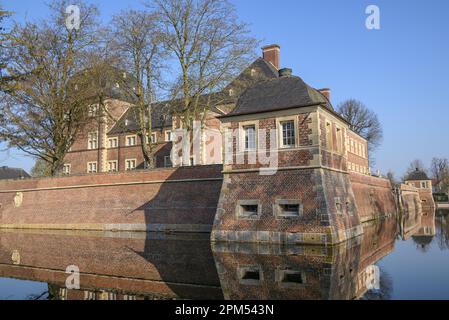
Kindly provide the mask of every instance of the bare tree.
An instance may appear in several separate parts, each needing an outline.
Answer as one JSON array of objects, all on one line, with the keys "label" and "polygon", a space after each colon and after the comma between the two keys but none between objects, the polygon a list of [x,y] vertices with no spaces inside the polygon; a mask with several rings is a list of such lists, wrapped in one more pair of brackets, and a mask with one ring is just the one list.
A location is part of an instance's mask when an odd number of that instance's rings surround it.
[{"label": "bare tree", "polygon": [[67,1],[54,1],[50,6],[52,13],[51,17],[44,21],[15,24],[10,33],[2,44],[11,58],[7,66],[7,76],[10,81],[2,84],[1,91],[4,97],[1,101],[2,115],[0,122],[0,139],[6,140],[9,145],[50,164],[50,175],[56,175],[62,167],[64,157],[73,143],[76,136],[88,120],[88,108],[94,101],[86,81],[78,81],[80,72],[85,68],[80,57],[96,43],[96,24],[97,8],[80,3],[80,29],[69,30],[65,24]]},{"label": "bare tree", "polygon": [[350,99],[338,105],[337,112],[341,114],[350,124],[350,129],[365,138],[368,142],[369,151],[373,151],[381,144],[383,137],[383,130],[376,114],[370,110],[360,101],[354,99]]},{"label": "bare tree", "polygon": [[392,186],[395,186],[398,182],[393,171],[389,170],[391,171],[388,171],[387,175],[387,179],[389,179]]},{"label": "bare tree", "polygon": [[435,187],[437,188],[438,192],[448,192],[449,188],[449,162],[447,158],[433,158],[432,160],[430,169],[432,176],[435,180]]},{"label": "bare tree", "polygon": [[175,115],[179,116],[185,129],[191,130],[193,121],[198,120],[204,123],[206,112],[216,100],[210,96],[204,100],[203,95],[219,91],[231,79],[243,69],[254,56],[254,51],[257,45],[257,41],[249,35],[248,26],[237,19],[235,7],[225,0],[155,0],[154,8],[161,18],[164,34],[164,43],[179,65],[179,76],[174,86],[173,95],[180,98],[181,104],[175,111]]},{"label": "bare tree", "polygon": [[7,32],[5,27],[3,25],[6,18],[10,16],[10,13],[2,9],[1,4],[0,7],[0,89],[1,87],[3,82],[7,80],[3,78],[3,71],[6,67],[8,62],[8,58],[4,49],[4,42],[7,36]]},{"label": "bare tree", "polygon": [[155,167],[154,158],[154,145],[151,138],[152,129],[153,101],[156,95],[156,89],[161,79],[160,71],[163,66],[162,60],[166,55],[162,40],[163,40],[162,34],[159,27],[159,16],[155,13],[150,13],[143,11],[128,10],[122,12],[113,18],[114,30],[113,34],[115,47],[122,59],[123,66],[133,79],[130,81],[122,81],[121,86],[135,102],[136,112],[137,133],[141,141],[141,147],[143,156],[149,168]]},{"label": "bare tree", "polygon": [[48,162],[44,161],[41,159],[36,159],[36,161],[34,165],[31,170],[31,173],[30,173],[33,178],[36,178],[47,177],[51,175],[50,172],[50,167]]}]

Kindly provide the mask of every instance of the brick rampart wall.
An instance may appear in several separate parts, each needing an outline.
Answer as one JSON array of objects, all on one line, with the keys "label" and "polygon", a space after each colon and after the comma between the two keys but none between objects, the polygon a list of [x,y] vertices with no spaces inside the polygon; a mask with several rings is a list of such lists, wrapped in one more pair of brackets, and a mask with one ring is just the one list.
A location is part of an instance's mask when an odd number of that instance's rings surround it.
[{"label": "brick rampart wall", "polygon": [[[361,226],[355,208],[355,200],[352,192],[347,174],[324,169],[303,169],[299,170],[280,170],[275,175],[264,176],[254,172],[249,172],[225,174],[225,177],[213,230],[212,239],[216,241],[263,242],[296,244],[301,243],[326,244],[335,244],[357,236],[361,233]],[[302,206],[302,212],[300,216],[288,218],[276,216],[274,208],[278,200],[295,200],[300,202]],[[254,219],[239,217],[237,213],[239,201],[255,200],[259,201],[261,210],[260,215]]]},{"label": "brick rampart wall", "polygon": [[395,199],[390,181],[386,179],[351,172],[349,176],[356,201],[357,208],[361,221],[363,222],[390,215],[396,214],[397,211]]},{"label": "brick rampart wall", "polygon": [[84,175],[55,178],[8,181],[0,181],[0,228],[82,229],[95,230],[167,231],[210,232],[216,210],[222,184],[221,166],[204,166],[202,167],[190,167],[159,169],[148,171],[137,171],[125,173]]}]

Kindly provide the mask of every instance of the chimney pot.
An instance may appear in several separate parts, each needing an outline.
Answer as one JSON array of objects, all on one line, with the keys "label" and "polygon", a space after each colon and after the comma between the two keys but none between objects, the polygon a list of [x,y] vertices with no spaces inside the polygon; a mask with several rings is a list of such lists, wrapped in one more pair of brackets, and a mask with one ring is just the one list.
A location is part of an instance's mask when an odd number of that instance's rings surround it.
[{"label": "chimney pot", "polygon": [[272,64],[275,68],[279,70],[280,66],[280,46],[276,44],[265,46],[262,48],[263,54],[263,59],[268,62]]},{"label": "chimney pot", "polygon": [[330,101],[330,97],[331,91],[329,88],[325,88],[317,90],[320,92]]},{"label": "chimney pot", "polygon": [[284,68],[279,70],[279,77],[284,77],[293,75],[292,74],[292,69],[288,68]]}]

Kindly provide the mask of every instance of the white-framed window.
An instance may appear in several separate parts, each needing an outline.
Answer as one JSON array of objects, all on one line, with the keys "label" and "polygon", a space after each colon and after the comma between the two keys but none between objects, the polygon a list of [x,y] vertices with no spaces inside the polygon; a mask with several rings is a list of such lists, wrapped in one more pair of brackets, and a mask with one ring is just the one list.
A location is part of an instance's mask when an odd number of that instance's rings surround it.
[{"label": "white-framed window", "polygon": [[244,138],[244,150],[247,151],[252,151],[256,150],[256,126],[254,125],[249,125],[247,126],[243,126]]},{"label": "white-framed window", "polygon": [[64,175],[70,175],[71,173],[71,164],[64,164],[63,167],[63,171],[62,171]]},{"label": "white-framed window", "polygon": [[[157,140],[156,133],[152,133],[151,136],[151,143],[154,144],[158,141]],[[147,136],[146,139],[146,144],[149,144],[150,142],[149,136]]]},{"label": "white-framed window", "polygon": [[135,146],[137,143],[137,136],[135,135],[128,135],[130,136],[126,136],[126,146]]},{"label": "white-framed window", "polygon": [[126,171],[128,171],[135,170],[136,168],[137,160],[135,159],[126,159],[125,162],[125,167]]},{"label": "white-framed window", "polygon": [[113,137],[108,139],[108,147],[111,148],[117,148],[119,146],[119,142],[118,137]]},{"label": "white-framed window", "polygon": [[336,134],[336,138],[337,152],[341,154],[342,152],[343,154],[343,131],[342,129],[337,127]]},{"label": "white-framed window", "polygon": [[89,105],[88,113],[89,117],[96,117],[98,115],[98,111],[99,109],[98,105],[91,105],[90,107]]},{"label": "white-framed window", "polygon": [[88,149],[90,150],[97,149],[98,147],[98,132],[91,132],[89,133],[88,134]]},{"label": "white-framed window", "polygon": [[354,140],[352,139],[350,139],[350,149],[351,153],[355,153],[354,148]]},{"label": "white-framed window", "polygon": [[96,173],[97,171],[97,162],[88,162],[87,165],[87,173]]},{"label": "white-framed window", "polygon": [[171,157],[169,156],[165,156],[164,159],[164,166],[166,167],[170,167],[174,166],[172,164]]},{"label": "white-framed window", "polygon": [[332,130],[332,127],[330,122],[326,122],[326,145],[328,150],[332,150],[333,148]]},{"label": "white-framed window", "polygon": [[282,121],[280,122],[281,130],[281,147],[287,148],[291,147],[295,147],[296,143],[296,136],[295,131],[296,133],[295,125],[295,121],[293,120],[288,120],[286,121]]},{"label": "white-framed window", "polygon": [[108,161],[108,172],[117,172],[118,170],[118,161],[116,160],[110,160],[112,161]]},{"label": "white-framed window", "polygon": [[165,141],[168,142],[172,141],[172,132],[168,130],[166,131],[165,132]]}]

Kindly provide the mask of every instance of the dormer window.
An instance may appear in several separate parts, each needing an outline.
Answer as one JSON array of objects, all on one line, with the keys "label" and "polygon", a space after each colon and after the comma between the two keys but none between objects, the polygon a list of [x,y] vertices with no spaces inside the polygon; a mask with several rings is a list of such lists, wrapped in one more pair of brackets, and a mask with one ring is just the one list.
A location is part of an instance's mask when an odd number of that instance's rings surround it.
[{"label": "dormer window", "polygon": [[235,90],[231,89],[229,91],[229,96],[234,96],[234,91]]},{"label": "dormer window", "polygon": [[256,74],[256,70],[255,69],[251,69],[251,77],[254,77]]},{"label": "dormer window", "polygon": [[130,136],[126,136],[126,146],[135,146],[137,141],[137,137],[136,135],[132,135]]}]

